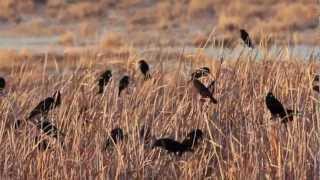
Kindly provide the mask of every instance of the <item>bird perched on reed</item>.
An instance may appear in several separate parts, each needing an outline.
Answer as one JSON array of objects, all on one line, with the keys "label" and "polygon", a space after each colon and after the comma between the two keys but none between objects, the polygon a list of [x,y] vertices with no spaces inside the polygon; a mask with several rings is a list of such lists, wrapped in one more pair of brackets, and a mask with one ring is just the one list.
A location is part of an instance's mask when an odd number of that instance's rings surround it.
[{"label": "bird perched on reed", "polygon": [[126,76],[123,76],[119,83],[119,89],[118,96],[120,96],[122,91],[129,86],[129,78],[130,80],[129,76],[125,75]]},{"label": "bird perched on reed", "polygon": [[203,138],[204,133],[199,129],[194,129],[188,133],[186,137],[182,142],[182,144],[183,144],[191,149],[193,147],[194,147],[198,146],[200,142]]},{"label": "bird perched on reed", "polygon": [[106,149],[111,146],[111,145],[116,144],[124,139],[125,136],[123,130],[121,128],[117,127],[117,128],[112,129],[110,133],[110,137],[108,138],[107,139],[105,144],[105,148],[103,149]]},{"label": "bird perched on reed", "polygon": [[250,48],[254,48],[254,46],[248,33],[249,32],[245,32],[247,31],[243,29],[240,29],[240,36],[243,41],[247,47],[248,46]]},{"label": "bird perched on reed", "polygon": [[297,114],[298,113],[293,110],[289,109],[285,109],[281,102],[271,93],[273,92],[269,92],[266,97],[265,99],[266,105],[270,112],[273,118],[278,117],[280,117],[282,123],[286,123],[293,120],[293,116]]},{"label": "bird perched on reed", "polygon": [[39,103],[31,112],[28,118],[26,119],[31,119],[36,116],[41,114],[42,116],[46,116],[50,110],[51,110],[57,107],[61,104],[61,96],[60,91],[56,91],[52,97],[48,97]]},{"label": "bird perched on reed", "polygon": [[137,63],[139,64],[139,68],[141,72],[144,76],[145,79],[150,79],[151,77],[149,70],[149,66],[147,62],[145,60],[141,60]]},{"label": "bird perched on reed", "polygon": [[165,150],[167,150],[168,153],[173,153],[180,156],[185,152],[189,151],[192,152],[191,148],[188,146],[172,139],[168,138],[160,138],[162,139],[157,139],[154,143],[152,147],[152,148],[156,148],[157,147],[161,148]]},{"label": "bird perched on reed", "polygon": [[98,80],[98,84],[99,88],[98,94],[102,94],[104,90],[104,88],[108,83],[110,80],[112,76],[112,71],[110,70],[106,70],[105,72],[101,74]]},{"label": "bird perched on reed", "polygon": [[6,85],[6,82],[4,78],[2,77],[0,77],[0,91],[3,91]]},{"label": "bird perched on reed", "polygon": [[205,98],[210,98],[211,102],[215,104],[217,103],[217,101],[213,96],[209,89],[197,79],[193,79],[192,82],[193,80],[193,84],[194,86],[202,97]]},{"label": "bird perched on reed", "polygon": [[194,79],[198,79],[202,77],[207,76],[210,74],[210,68],[206,67],[202,67],[198,69],[197,69],[191,74],[191,78],[192,80]]}]

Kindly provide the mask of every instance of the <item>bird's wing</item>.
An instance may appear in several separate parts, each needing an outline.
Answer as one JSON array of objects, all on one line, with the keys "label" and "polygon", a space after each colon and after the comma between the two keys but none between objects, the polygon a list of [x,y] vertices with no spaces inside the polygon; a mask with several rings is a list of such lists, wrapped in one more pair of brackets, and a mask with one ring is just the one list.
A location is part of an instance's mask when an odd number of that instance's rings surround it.
[{"label": "bird's wing", "polygon": [[282,104],[279,100],[274,97],[270,97],[268,98],[267,96],[266,101],[266,103],[267,107],[273,115],[274,114],[279,114],[285,112],[285,110]]},{"label": "bird's wing", "polygon": [[30,119],[40,113],[42,113],[43,109],[45,105],[45,101],[42,101],[31,111],[29,116],[28,119]]}]

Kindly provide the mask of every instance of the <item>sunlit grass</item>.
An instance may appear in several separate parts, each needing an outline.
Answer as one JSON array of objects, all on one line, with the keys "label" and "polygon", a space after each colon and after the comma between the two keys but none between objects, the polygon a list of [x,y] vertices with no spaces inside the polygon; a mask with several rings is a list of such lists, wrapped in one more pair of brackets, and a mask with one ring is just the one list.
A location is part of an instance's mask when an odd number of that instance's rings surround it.
[{"label": "sunlit grass", "polygon": [[[224,60],[222,64],[217,60],[197,54],[172,55],[168,52],[156,52],[147,59],[151,66],[152,80],[144,81],[135,64],[139,59],[136,53],[129,50],[129,56],[107,56],[108,52],[97,59],[97,54],[88,53],[76,58],[66,56],[61,61],[52,56],[30,59],[28,64],[22,61],[3,76],[8,80],[7,95],[2,97],[0,114],[3,118],[0,125],[0,153],[3,158],[0,162],[1,174],[7,178],[49,178],[54,177],[66,179],[83,177],[102,178],[164,178],[191,179],[216,178],[238,179],[275,178],[299,178],[316,177],[316,160],[319,148],[319,133],[317,96],[311,89],[311,83],[318,64],[311,59],[307,62],[299,60],[284,58],[265,59],[261,61],[253,60],[249,52],[234,59]],[[50,118],[66,135],[64,149],[52,139],[47,136],[51,143],[51,149],[40,153],[33,143],[35,136],[40,133],[31,123],[27,123],[17,130],[12,127],[15,118],[24,119],[34,106],[41,100],[59,89],[62,91],[63,105],[49,114]],[[169,155],[162,151],[145,148],[138,140],[138,129],[144,124],[151,126],[154,137],[172,137],[181,141],[192,128],[201,128],[206,134],[205,140],[194,153],[187,153],[180,157]],[[202,81],[209,84],[211,78],[217,80],[216,90],[214,95],[220,102],[216,105],[200,101],[198,95],[192,92],[192,84],[189,83],[191,70],[204,65],[212,68],[212,75]],[[270,120],[270,114],[264,103],[265,96],[270,89],[287,107],[298,108],[303,114],[297,118],[286,127],[277,121]],[[103,144],[110,130],[120,126],[128,135],[128,139],[111,150],[102,152]],[[112,69],[114,75],[103,96],[97,96],[96,82],[98,75],[106,69]],[[119,79],[126,74],[133,77],[129,89],[123,92],[122,97],[117,97]]]}]

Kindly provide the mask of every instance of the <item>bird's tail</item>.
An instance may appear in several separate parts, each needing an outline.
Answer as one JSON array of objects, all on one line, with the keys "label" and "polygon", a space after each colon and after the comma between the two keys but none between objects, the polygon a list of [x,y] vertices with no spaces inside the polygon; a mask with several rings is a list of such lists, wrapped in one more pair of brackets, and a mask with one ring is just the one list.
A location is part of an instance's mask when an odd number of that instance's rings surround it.
[{"label": "bird's tail", "polygon": [[217,104],[219,102],[212,96],[210,96],[210,99],[212,103]]},{"label": "bird's tail", "polygon": [[287,123],[289,121],[293,121],[293,117],[296,116],[302,115],[301,114],[301,112],[295,110],[287,109],[286,110],[286,114],[280,115],[280,116],[282,120],[281,122],[283,123]]},{"label": "bird's tail", "polygon": [[289,117],[290,115],[293,116],[293,115],[298,116],[302,114],[303,113],[297,110],[287,109],[286,108],[286,112]]}]

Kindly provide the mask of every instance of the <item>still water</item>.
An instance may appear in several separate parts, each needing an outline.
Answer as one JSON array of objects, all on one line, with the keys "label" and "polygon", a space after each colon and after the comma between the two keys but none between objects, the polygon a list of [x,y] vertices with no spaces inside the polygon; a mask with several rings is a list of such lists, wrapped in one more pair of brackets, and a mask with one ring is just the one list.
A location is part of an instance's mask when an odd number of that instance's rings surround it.
[{"label": "still water", "polygon": [[[284,56],[287,57],[308,60],[312,57],[313,59],[320,60],[320,47],[316,46],[303,45],[289,46],[272,46],[266,50],[245,48],[240,45],[233,49],[217,47],[208,47],[204,49],[200,49],[192,46],[178,47],[173,47],[163,48],[161,49],[168,52],[172,51],[179,52],[183,52],[192,54],[200,51],[210,57],[217,58],[223,57],[227,59],[231,59],[239,57],[241,54],[246,53],[258,60],[268,57],[269,58],[280,58]],[[32,52],[37,53],[42,53],[51,52],[61,54],[64,52],[64,47],[58,44],[59,36],[41,37],[0,37],[0,49],[14,49],[16,50],[27,49]],[[146,48],[138,48],[141,53],[152,50],[156,50],[159,48]]]}]

